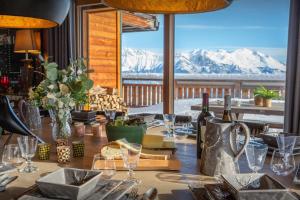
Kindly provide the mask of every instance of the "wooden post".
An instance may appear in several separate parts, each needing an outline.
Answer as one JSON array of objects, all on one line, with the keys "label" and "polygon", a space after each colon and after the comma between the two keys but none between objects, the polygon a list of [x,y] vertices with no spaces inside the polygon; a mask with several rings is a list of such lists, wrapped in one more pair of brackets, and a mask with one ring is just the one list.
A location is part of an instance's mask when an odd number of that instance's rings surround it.
[{"label": "wooden post", "polygon": [[174,113],[174,33],[175,19],[174,14],[165,14],[164,17],[164,55],[163,86],[163,112],[166,114],[170,114]]}]

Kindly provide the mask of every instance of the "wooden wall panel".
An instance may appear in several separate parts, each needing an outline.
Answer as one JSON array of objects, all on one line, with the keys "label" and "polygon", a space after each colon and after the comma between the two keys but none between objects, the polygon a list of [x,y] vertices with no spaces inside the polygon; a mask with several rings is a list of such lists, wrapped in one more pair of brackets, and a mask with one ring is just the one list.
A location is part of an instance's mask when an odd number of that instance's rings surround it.
[{"label": "wooden wall panel", "polygon": [[98,85],[103,87],[118,88],[120,89],[120,35],[121,37],[120,28],[120,15],[118,11],[100,11],[98,12],[94,12],[88,13],[88,49],[89,65],[89,69],[93,71],[90,75],[90,77],[94,82],[95,87]]}]

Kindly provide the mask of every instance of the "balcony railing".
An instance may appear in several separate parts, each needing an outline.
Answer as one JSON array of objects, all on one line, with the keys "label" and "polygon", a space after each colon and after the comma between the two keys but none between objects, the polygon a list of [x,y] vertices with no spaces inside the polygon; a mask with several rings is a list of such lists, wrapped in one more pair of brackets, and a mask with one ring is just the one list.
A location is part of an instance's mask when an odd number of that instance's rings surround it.
[{"label": "balcony railing", "polygon": [[[223,98],[225,94],[230,94],[232,97],[237,98],[250,99],[254,97],[253,92],[256,87],[263,86],[269,89],[273,89],[279,91],[279,94],[282,99],[284,98],[285,80],[261,80],[223,79],[208,79],[202,78],[200,79],[186,78],[181,77],[175,79],[175,99],[187,99],[200,98],[202,93],[205,92],[209,93],[210,98]],[[128,106],[133,107],[140,107],[158,104],[162,102],[163,98],[163,93],[162,78],[156,77],[123,77],[122,81],[123,85],[123,97]]]}]

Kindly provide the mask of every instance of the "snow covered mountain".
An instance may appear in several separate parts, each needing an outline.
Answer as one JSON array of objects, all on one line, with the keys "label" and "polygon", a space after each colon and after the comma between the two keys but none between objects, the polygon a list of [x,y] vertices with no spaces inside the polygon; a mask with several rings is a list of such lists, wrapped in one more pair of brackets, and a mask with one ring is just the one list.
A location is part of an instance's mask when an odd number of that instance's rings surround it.
[{"label": "snow covered mountain", "polygon": [[[194,74],[280,74],[285,73],[286,67],[285,65],[272,57],[259,52],[243,48],[245,49],[238,49],[233,51],[223,50],[204,50],[196,49],[190,52],[177,54],[175,57],[175,73]],[[163,67],[163,59],[162,55],[149,51],[137,49],[125,48],[122,53],[122,71],[132,73],[162,73]]]}]

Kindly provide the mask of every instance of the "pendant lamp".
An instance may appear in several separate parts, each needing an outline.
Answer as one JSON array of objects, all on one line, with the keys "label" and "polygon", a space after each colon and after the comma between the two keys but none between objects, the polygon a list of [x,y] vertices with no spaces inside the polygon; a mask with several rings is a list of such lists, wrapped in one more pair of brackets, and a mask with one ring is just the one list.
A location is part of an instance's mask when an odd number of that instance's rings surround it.
[{"label": "pendant lamp", "polygon": [[126,10],[128,11],[145,13],[158,14],[177,14],[192,13],[207,12],[221,9],[226,7],[230,5],[233,0],[103,0],[108,6],[122,10]]},{"label": "pendant lamp", "polygon": [[0,0],[0,28],[50,28],[62,24],[66,17],[68,13],[70,6],[70,0]]}]

